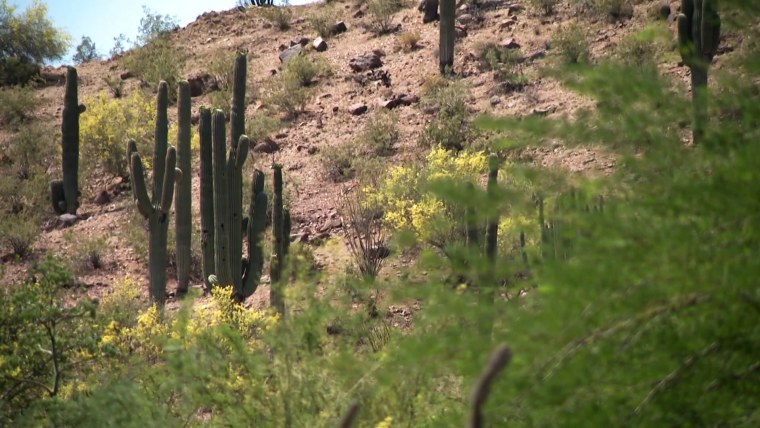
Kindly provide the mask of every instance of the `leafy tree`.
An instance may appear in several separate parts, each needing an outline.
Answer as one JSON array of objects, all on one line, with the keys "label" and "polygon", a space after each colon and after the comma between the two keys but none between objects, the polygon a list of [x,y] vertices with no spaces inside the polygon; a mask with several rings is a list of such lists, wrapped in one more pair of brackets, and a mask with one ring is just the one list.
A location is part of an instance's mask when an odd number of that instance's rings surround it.
[{"label": "leafy tree", "polygon": [[91,38],[87,36],[83,36],[80,43],[76,48],[76,52],[73,57],[73,61],[78,64],[80,64],[98,59],[101,57],[96,48],[95,43],[92,42]]},{"label": "leafy tree", "polygon": [[17,7],[6,0],[0,0],[0,84],[24,84],[39,73],[39,64],[47,60],[61,59],[69,46],[70,37],[62,30],[54,27],[52,22],[47,18],[47,7],[43,2],[36,0],[21,13],[17,13]]},{"label": "leafy tree", "polygon": [[143,5],[143,11],[144,15],[141,19],[138,31],[137,44],[144,45],[150,42],[156,38],[169,32],[178,27],[177,18],[173,16],[160,14],[152,12],[147,6]]}]

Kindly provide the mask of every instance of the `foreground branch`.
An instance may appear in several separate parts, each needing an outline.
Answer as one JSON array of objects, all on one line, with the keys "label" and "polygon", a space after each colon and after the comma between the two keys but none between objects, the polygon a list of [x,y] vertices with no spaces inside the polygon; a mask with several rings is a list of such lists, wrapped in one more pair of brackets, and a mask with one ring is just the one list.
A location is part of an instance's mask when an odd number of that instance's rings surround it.
[{"label": "foreground branch", "polygon": [[472,398],[471,411],[468,426],[470,428],[479,428],[483,426],[482,407],[489,393],[491,385],[498,373],[510,362],[512,355],[510,348],[505,345],[502,345],[493,352],[487,365],[474,388],[472,394]]}]

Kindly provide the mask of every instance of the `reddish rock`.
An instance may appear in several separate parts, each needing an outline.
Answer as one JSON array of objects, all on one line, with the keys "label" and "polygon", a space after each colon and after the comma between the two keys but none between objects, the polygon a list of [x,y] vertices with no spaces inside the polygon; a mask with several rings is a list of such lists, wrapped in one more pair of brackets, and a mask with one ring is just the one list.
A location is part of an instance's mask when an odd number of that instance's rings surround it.
[{"label": "reddish rock", "polygon": [[368,109],[368,107],[363,103],[352,104],[348,109],[349,113],[356,116],[364,114]]}]

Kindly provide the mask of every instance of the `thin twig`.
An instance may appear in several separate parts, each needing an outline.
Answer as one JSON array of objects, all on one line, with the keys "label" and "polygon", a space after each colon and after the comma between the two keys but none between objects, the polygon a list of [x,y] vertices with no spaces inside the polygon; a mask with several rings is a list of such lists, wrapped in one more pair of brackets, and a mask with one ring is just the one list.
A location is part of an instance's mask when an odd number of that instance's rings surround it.
[{"label": "thin twig", "polygon": [[643,409],[655,396],[674,384],[682,372],[692,367],[699,359],[704,357],[719,349],[717,342],[714,342],[686,358],[683,363],[663,378],[659,380],[637,407],[635,408],[633,413],[636,415],[640,414]]},{"label": "thin twig", "polygon": [[740,371],[732,373],[726,376],[721,379],[716,379],[709,384],[704,390],[709,391],[715,390],[724,384],[730,381],[736,381],[741,380],[746,377],[756,372],[760,371],[760,361],[757,361],[752,364],[746,368]]},{"label": "thin twig", "polygon": [[472,393],[471,405],[471,409],[468,428],[481,428],[483,424],[482,407],[487,398],[492,383],[499,372],[510,362],[512,355],[510,348],[506,345],[502,345],[493,352]]},{"label": "thin twig", "polygon": [[350,428],[355,420],[358,413],[359,406],[357,401],[353,401],[350,405],[347,411],[344,415],[339,424],[339,428]]}]

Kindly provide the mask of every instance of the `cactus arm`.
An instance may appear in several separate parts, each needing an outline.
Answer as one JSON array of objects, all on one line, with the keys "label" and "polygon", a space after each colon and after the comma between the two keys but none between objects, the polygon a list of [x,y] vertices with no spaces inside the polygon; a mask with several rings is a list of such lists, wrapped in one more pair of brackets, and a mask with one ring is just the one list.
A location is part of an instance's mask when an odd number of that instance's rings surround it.
[{"label": "cactus arm", "polygon": [[174,194],[175,181],[176,149],[173,147],[169,147],[165,157],[165,171],[162,187],[162,194],[160,208],[161,212],[165,215],[168,215],[171,207]]},{"label": "cactus arm", "polygon": [[153,208],[149,199],[144,178],[144,168],[138,152],[133,152],[130,159],[130,173],[132,182],[132,186],[134,198],[137,203],[138,210],[143,217],[147,219],[150,217],[153,212]]},{"label": "cactus arm", "polygon": [[230,135],[232,143],[237,143],[240,137],[245,131],[245,100],[247,73],[247,57],[243,54],[238,54],[235,59],[233,74],[232,91],[233,95],[230,113]]},{"label": "cactus arm", "polygon": [[163,81],[159,83],[157,98],[157,112],[155,126],[155,134],[153,161],[153,200],[154,204],[158,205],[162,192],[163,177],[165,172],[165,159],[168,143],[168,115],[167,111],[168,105],[168,84]]},{"label": "cactus arm", "polygon": [[50,183],[50,187],[52,206],[54,211],[57,215],[61,215],[66,213],[66,202],[65,198],[64,185],[62,180],[52,180]]},{"label": "cactus arm", "polygon": [[241,135],[238,142],[235,159],[235,168],[240,169],[244,166],[243,165],[247,158],[250,146],[250,142],[249,138],[245,135]]},{"label": "cactus arm", "polygon": [[[249,206],[249,218],[247,230],[248,258],[240,292],[238,298],[244,298],[253,294],[259,285],[261,274],[263,270],[263,252],[261,242],[263,233],[266,226],[266,215],[268,199],[266,194],[263,190],[263,173],[258,170],[254,172],[254,176],[251,194],[251,202]],[[261,186],[257,185],[261,182]]]}]

